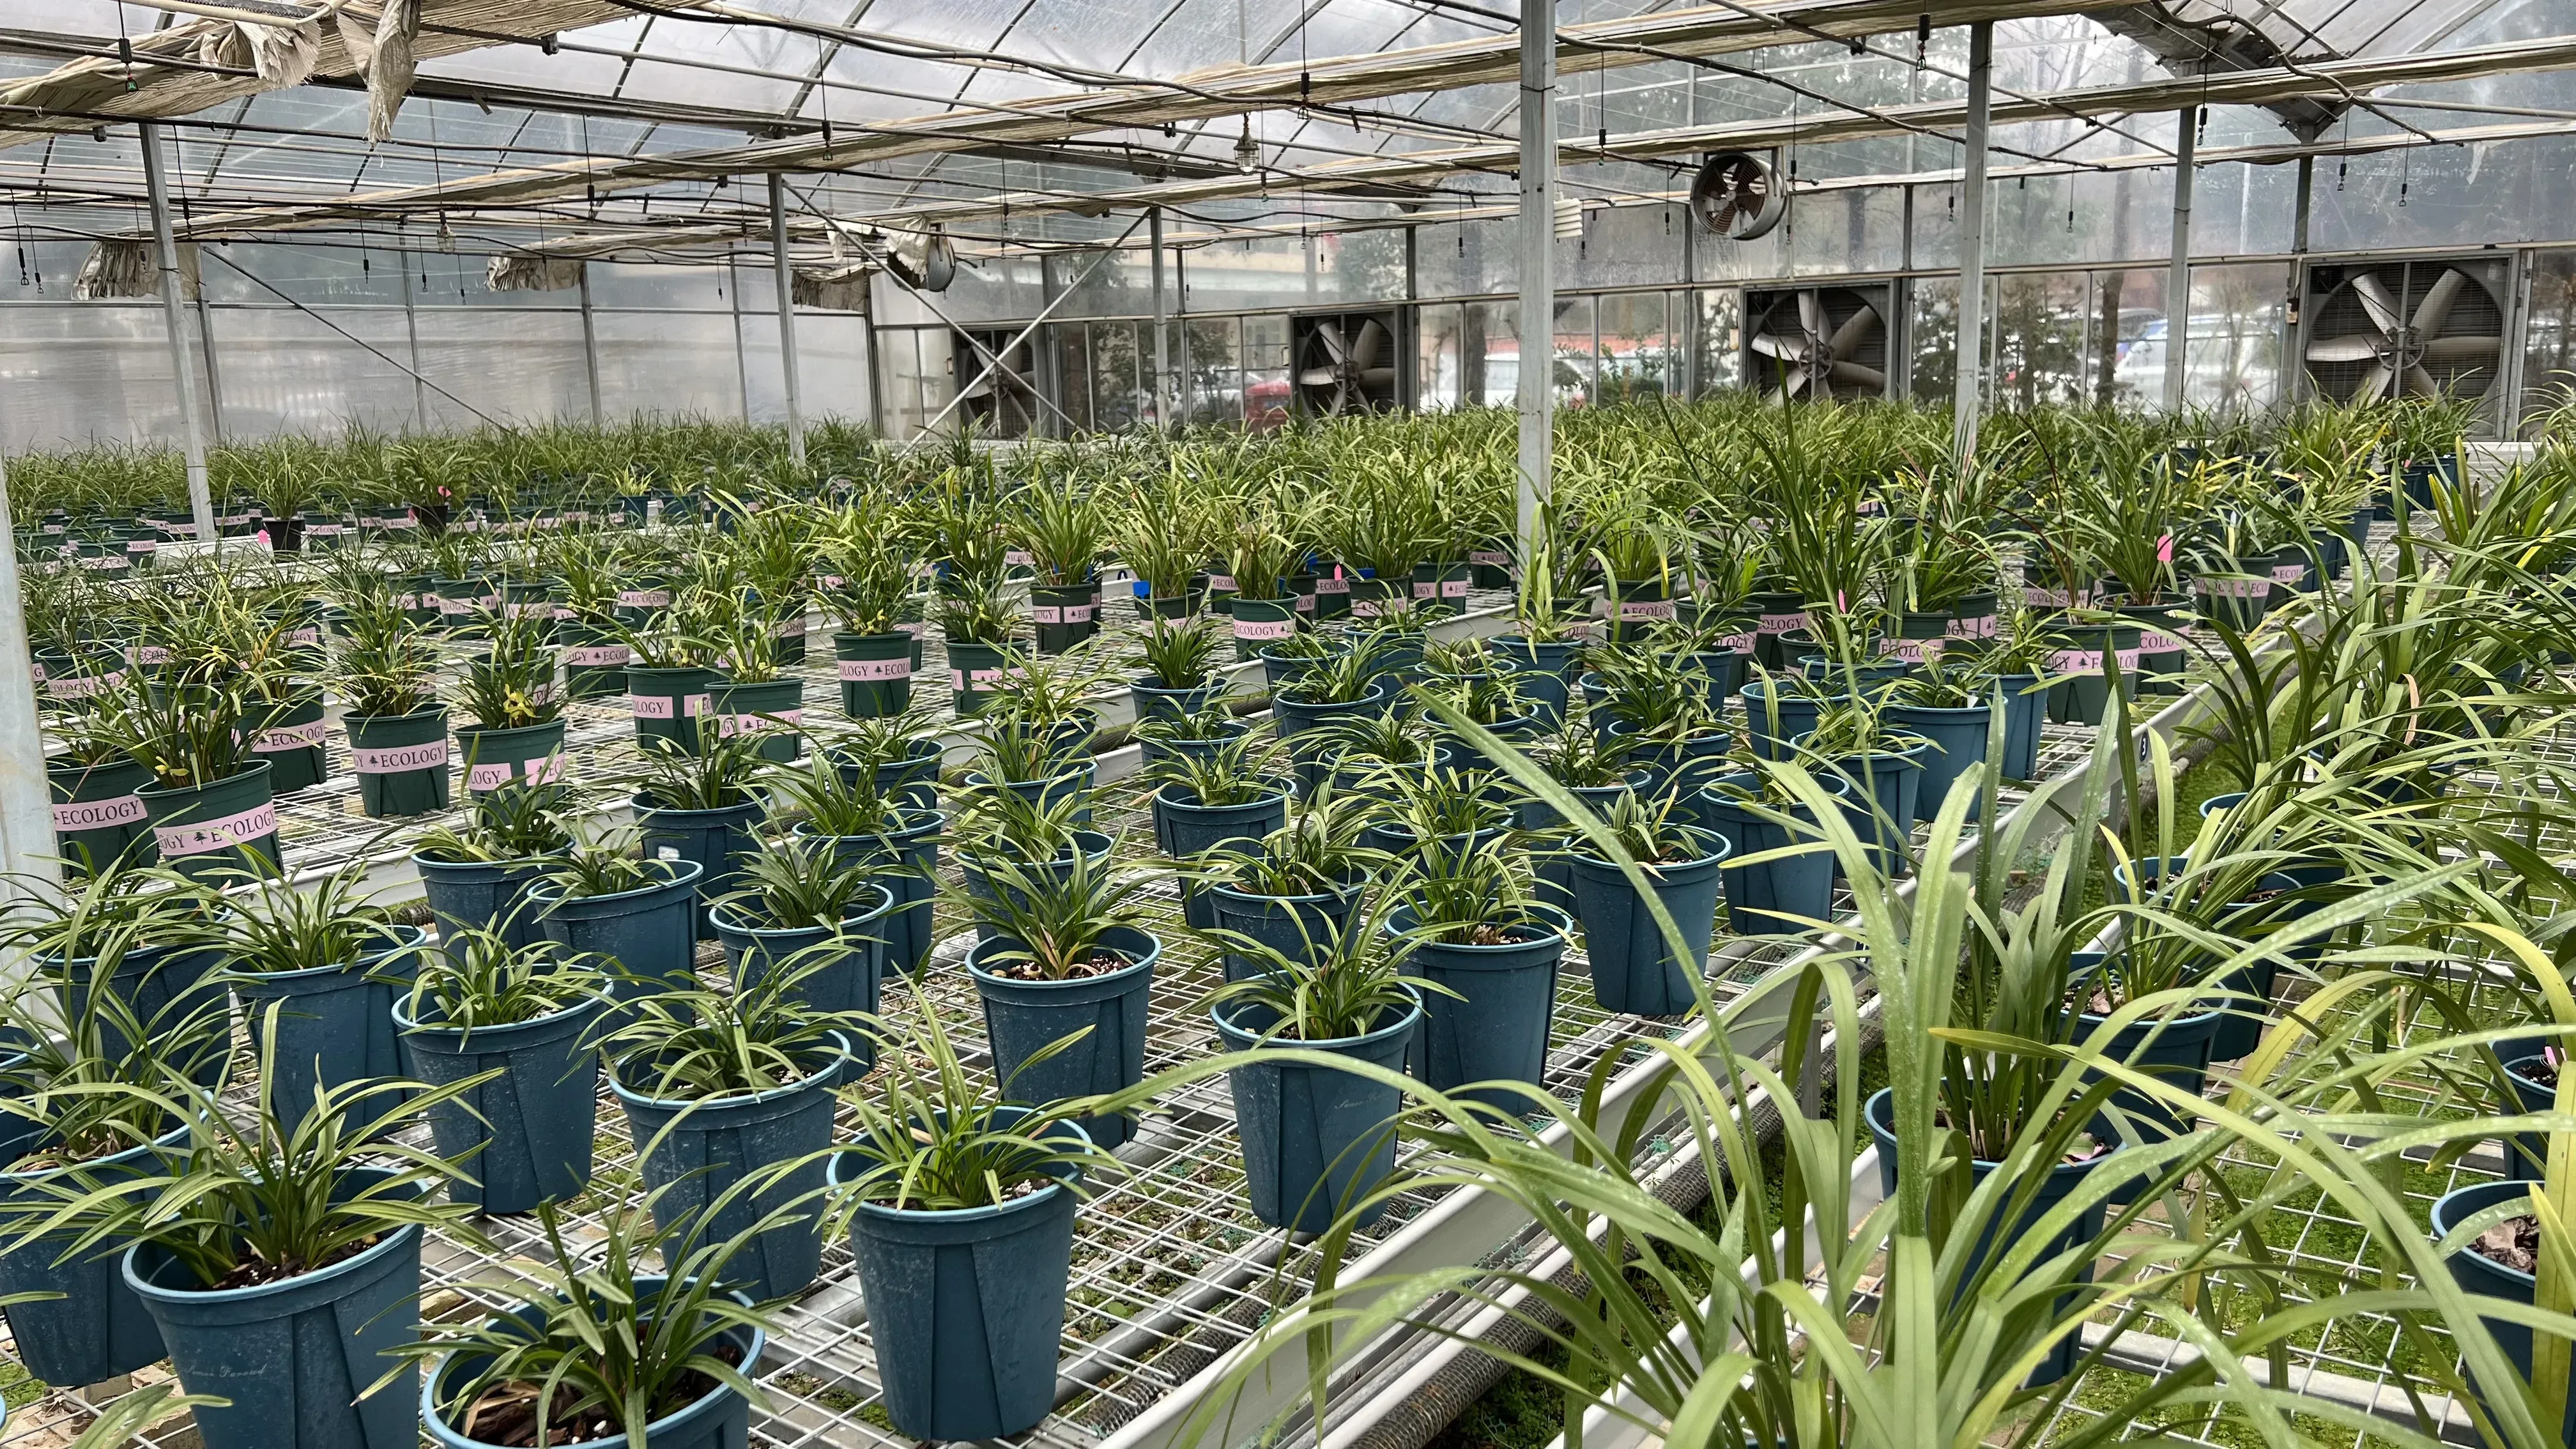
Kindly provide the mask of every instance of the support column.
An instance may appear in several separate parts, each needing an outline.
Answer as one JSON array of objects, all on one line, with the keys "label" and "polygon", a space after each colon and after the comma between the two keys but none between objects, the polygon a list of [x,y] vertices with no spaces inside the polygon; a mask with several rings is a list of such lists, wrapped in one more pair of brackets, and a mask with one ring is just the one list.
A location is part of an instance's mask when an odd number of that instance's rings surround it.
[{"label": "support column", "polygon": [[2293,261],[2287,282],[2288,294],[2285,300],[2282,364],[2284,399],[2296,402],[2305,391],[2303,290],[2303,259],[2309,250],[2315,159],[2312,154],[2302,154],[2297,163],[2291,249]]},{"label": "support column", "polygon": [[793,280],[785,215],[783,176],[773,171],[767,177],[780,348],[790,459],[801,465],[806,457],[793,309]]},{"label": "support column", "polygon": [[210,310],[201,286],[194,307],[199,344],[203,350],[203,363],[208,390],[207,403],[207,418],[212,442],[217,447],[224,443],[223,408],[223,394],[218,354],[211,324]]},{"label": "support column", "polygon": [[1984,304],[1985,268],[1984,252],[1993,39],[1992,22],[1980,21],[1971,26],[1967,113],[1964,131],[1964,165],[1957,222],[1960,271],[1956,345],[1954,417],[1954,458],[1963,469],[1974,452],[1982,406],[1983,375],[1986,363]]},{"label": "support column", "polygon": [[[0,547],[0,864],[14,878],[24,875],[45,883],[58,879],[49,789],[44,772],[44,749],[38,722],[38,702],[22,600],[18,549]],[[15,538],[6,487],[5,459],[0,459],[0,538]],[[24,964],[17,960],[0,961],[0,978],[12,982],[25,978]],[[204,496],[201,472],[194,494]],[[205,527],[205,511],[200,509],[200,527]]]},{"label": "support column", "polygon": [[2180,409],[2186,396],[2190,309],[2189,264],[2192,199],[2198,107],[2186,107],[2177,113],[2178,124],[2169,265],[2165,304],[2166,326],[2163,391],[2163,405],[2168,411]]},{"label": "support column", "polygon": [[881,362],[879,334],[875,316],[877,308],[874,293],[876,277],[872,272],[865,277],[866,309],[862,314],[865,364],[868,376],[869,420],[872,429],[879,439],[886,438],[886,419],[885,396],[887,385]]},{"label": "support column", "polygon": [[409,370],[414,385],[416,430],[424,433],[428,430],[426,381],[422,374],[417,323],[416,297],[412,279],[412,262],[408,249],[400,252],[402,289],[407,334]]},{"label": "support column", "polygon": [[[179,258],[172,231],[159,125],[144,121],[140,127],[148,202],[155,233],[161,299],[183,430],[186,477],[193,519],[200,540],[212,545],[217,536],[208,478],[205,445],[197,395],[195,367],[181,314]],[[15,561],[8,567],[9,587],[14,601]],[[23,620],[17,630],[23,650]],[[25,718],[33,720],[32,706]]]},{"label": "support column", "polygon": [[588,272],[589,262],[585,259],[580,265],[578,289],[586,377],[592,426],[604,427],[604,409],[592,292]]},{"label": "support column", "polygon": [[1554,239],[1556,137],[1554,108],[1556,73],[1554,42],[1555,0],[1521,0],[1520,63],[1519,321],[1517,534],[1525,546],[1537,540],[1540,510],[1552,494]]},{"label": "support column", "polygon": [[1153,403],[1153,424],[1160,431],[1170,427],[1171,377],[1168,338],[1170,313],[1166,279],[1166,259],[1164,245],[1164,219],[1162,209],[1156,206],[1149,214],[1149,243],[1151,254],[1151,286],[1154,334],[1153,350],[1154,383],[1151,392]]}]

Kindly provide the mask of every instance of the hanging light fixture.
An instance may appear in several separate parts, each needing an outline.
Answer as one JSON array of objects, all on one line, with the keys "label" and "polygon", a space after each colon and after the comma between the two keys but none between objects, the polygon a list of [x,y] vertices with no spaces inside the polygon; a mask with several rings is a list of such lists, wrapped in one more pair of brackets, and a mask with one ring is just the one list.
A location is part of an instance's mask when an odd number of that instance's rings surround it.
[{"label": "hanging light fixture", "polygon": [[1242,131],[1234,149],[1236,165],[1239,173],[1250,174],[1257,170],[1260,160],[1260,152],[1258,144],[1253,137],[1248,117],[1243,122]]}]

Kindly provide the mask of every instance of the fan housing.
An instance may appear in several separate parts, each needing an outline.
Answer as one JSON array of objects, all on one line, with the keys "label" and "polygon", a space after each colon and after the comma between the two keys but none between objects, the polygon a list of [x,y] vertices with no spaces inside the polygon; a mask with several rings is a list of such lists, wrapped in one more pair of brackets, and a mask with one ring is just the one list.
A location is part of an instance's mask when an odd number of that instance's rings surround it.
[{"label": "fan housing", "polygon": [[2409,396],[2489,397],[2501,381],[2506,341],[2506,265],[2498,258],[2400,260],[2311,266],[2307,276],[2307,321],[2302,330],[2302,355],[2314,393],[2338,402]]},{"label": "fan housing", "polygon": [[1889,388],[1890,289],[1884,285],[1834,286],[1746,292],[1743,377],[1773,402],[1785,395],[1794,400],[1849,399],[1886,396]]},{"label": "fan housing", "polygon": [[1411,346],[1405,309],[1384,309],[1303,315],[1292,318],[1295,396],[1300,410],[1311,415],[1334,416],[1352,412],[1400,410],[1408,406],[1405,362]]},{"label": "fan housing", "polygon": [[962,392],[959,408],[980,436],[1002,438],[1027,437],[1037,432],[1040,408],[1031,341],[1013,329],[994,330],[962,330],[953,334],[952,367]]}]

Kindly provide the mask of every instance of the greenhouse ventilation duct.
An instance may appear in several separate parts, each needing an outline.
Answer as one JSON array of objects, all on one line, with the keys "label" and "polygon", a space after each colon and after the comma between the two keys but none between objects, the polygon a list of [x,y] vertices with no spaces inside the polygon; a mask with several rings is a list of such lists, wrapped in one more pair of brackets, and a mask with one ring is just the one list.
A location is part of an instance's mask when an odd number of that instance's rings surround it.
[{"label": "greenhouse ventilation duct", "polygon": [[[158,296],[158,274],[153,255],[154,243],[149,239],[110,238],[97,243],[83,265],[73,292],[79,300],[119,300],[146,299]],[[194,300],[200,293],[200,261],[198,245],[190,243],[177,247],[182,297]]]},{"label": "greenhouse ventilation duct", "polygon": [[863,263],[834,268],[798,268],[793,273],[793,301],[796,306],[812,309],[857,313],[867,313],[869,302],[868,280],[875,270]]},{"label": "greenhouse ventilation duct", "polygon": [[487,268],[487,284],[493,292],[524,291],[556,291],[572,289],[580,285],[584,263],[578,258],[551,257],[517,253],[505,253],[492,257]]}]

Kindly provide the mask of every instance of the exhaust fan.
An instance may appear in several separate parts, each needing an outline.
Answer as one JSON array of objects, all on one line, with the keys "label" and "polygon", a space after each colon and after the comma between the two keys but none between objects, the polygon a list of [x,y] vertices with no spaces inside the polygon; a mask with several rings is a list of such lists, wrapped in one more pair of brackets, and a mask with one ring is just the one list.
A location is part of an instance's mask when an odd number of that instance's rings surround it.
[{"label": "exhaust fan", "polygon": [[1746,294],[1745,313],[1752,320],[1746,329],[1744,376],[1748,384],[1760,387],[1768,400],[1882,397],[1888,388],[1887,288],[1832,286],[1772,292],[1753,291]]},{"label": "exhaust fan", "polygon": [[1392,410],[1404,407],[1399,362],[1403,347],[1401,310],[1295,317],[1296,396],[1303,411],[1330,416],[1351,412]]},{"label": "exhaust fan", "polygon": [[2317,393],[2341,402],[2405,396],[2486,396],[2499,379],[2505,328],[2500,262],[2420,260],[2369,265],[2311,267],[2308,280],[2313,320],[2306,329],[2304,358]]},{"label": "exhaust fan", "polygon": [[1769,233],[1783,218],[1788,207],[1788,195],[1767,158],[1744,152],[1725,152],[1708,157],[1696,174],[1688,195],[1691,213],[1707,230],[1735,241],[1751,241]]},{"label": "exhaust fan", "polygon": [[956,332],[952,366],[963,389],[959,406],[981,437],[1025,437],[1036,431],[1040,404],[1032,367],[1032,345],[1025,337],[1014,343],[1015,330]]}]

